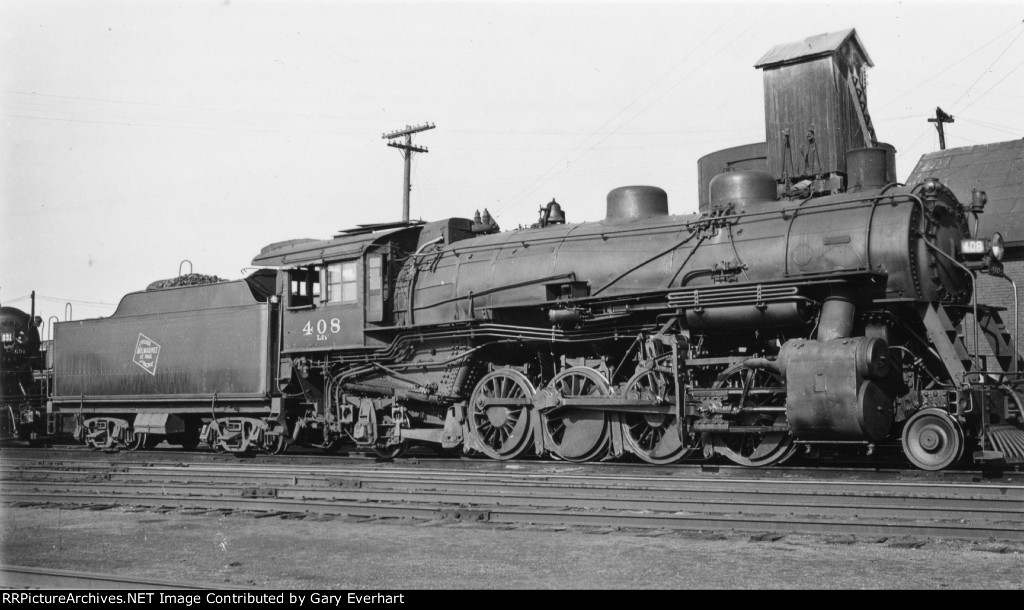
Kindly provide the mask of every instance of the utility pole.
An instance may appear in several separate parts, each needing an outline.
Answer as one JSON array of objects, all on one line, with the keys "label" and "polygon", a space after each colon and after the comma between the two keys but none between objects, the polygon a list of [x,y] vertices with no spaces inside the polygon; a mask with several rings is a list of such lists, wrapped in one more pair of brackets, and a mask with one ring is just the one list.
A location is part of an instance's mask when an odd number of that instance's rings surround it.
[{"label": "utility pole", "polygon": [[410,215],[410,196],[411,186],[410,182],[411,166],[411,157],[414,152],[429,152],[426,147],[412,146],[412,134],[435,128],[433,124],[427,123],[413,127],[406,125],[405,129],[383,134],[381,138],[391,140],[405,136],[405,143],[395,142],[387,142],[388,146],[401,149],[405,161],[404,170],[403,215],[403,222],[408,222]]},{"label": "utility pole", "polygon": [[936,111],[935,118],[929,118],[927,122],[931,122],[935,123],[939,134],[940,150],[945,150],[946,146],[945,145],[944,130],[943,123],[954,123],[954,117],[944,112],[940,107],[936,107]]}]

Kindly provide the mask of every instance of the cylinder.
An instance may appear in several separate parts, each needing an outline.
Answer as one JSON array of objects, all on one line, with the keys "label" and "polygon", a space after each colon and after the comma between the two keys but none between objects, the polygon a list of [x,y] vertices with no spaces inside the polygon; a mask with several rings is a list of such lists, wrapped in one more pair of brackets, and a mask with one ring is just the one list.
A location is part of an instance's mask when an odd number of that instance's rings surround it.
[{"label": "cylinder", "polygon": [[738,209],[746,209],[758,204],[777,200],[777,185],[772,175],[766,172],[755,170],[738,170],[724,172],[714,177],[711,181],[709,187],[709,199],[711,207],[732,204]]},{"label": "cylinder", "polygon": [[783,345],[775,366],[785,374],[787,389],[786,412],[790,430],[799,437],[808,440],[863,440],[876,441],[886,438],[894,422],[895,404],[880,383],[868,377],[881,378],[888,371],[887,345],[878,338],[856,337],[827,342],[808,340],[792,340]]},{"label": "cylinder", "polygon": [[661,188],[650,186],[626,186],[613,189],[607,196],[607,210],[606,219],[610,221],[631,221],[656,216],[668,216],[667,193]]},{"label": "cylinder", "polygon": [[786,342],[775,359],[771,361],[758,358],[753,358],[747,361],[750,368],[767,368],[785,375],[791,362],[803,361],[807,362],[815,359],[801,356],[809,351],[814,351],[815,357],[822,357],[822,363],[840,353],[853,365],[856,373],[867,379],[883,379],[889,372],[890,364],[888,343],[876,337],[852,337],[829,343],[810,340],[796,339]]},{"label": "cylinder", "polygon": [[889,178],[888,159],[894,149],[879,147],[852,149],[846,153],[847,181],[847,189],[861,189],[880,188],[890,182]]}]

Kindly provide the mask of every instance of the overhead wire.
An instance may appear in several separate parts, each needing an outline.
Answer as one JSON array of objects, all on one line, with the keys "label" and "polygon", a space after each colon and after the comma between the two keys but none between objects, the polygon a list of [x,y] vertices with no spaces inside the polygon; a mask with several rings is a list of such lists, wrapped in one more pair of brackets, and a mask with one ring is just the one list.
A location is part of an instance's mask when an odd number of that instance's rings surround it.
[{"label": "overhead wire", "polygon": [[57,297],[51,297],[37,294],[37,300],[41,300],[60,303],[71,303],[76,305],[91,306],[96,306],[115,307],[118,305],[114,303],[87,301],[74,299],[69,299]]},{"label": "overhead wire", "polygon": [[1006,53],[1021,36],[1024,35],[1024,27],[1018,34],[989,65],[985,70],[983,70],[976,80],[964,90],[964,93],[951,105],[955,108],[964,97],[968,96],[972,88],[986,76],[992,68]]},{"label": "overhead wire", "polygon": [[49,94],[42,94],[11,90],[0,90],[3,95],[2,116],[15,119],[72,123],[172,129],[186,129],[219,132],[238,132],[325,135],[337,134],[348,135],[366,135],[366,129],[354,129],[336,125],[325,125],[325,121],[367,121],[374,120],[311,112],[289,113],[220,108]]},{"label": "overhead wire", "polygon": [[[1024,60],[1015,66],[987,90],[976,98],[969,104],[956,112],[961,115],[983,98],[1023,66],[1024,66]],[[928,127],[912,144],[904,149],[901,153],[897,154],[897,158],[901,157],[904,153],[912,149],[925,137],[932,132],[932,128]],[[1017,40],[1024,34],[1024,29],[985,70],[982,75],[983,77]],[[950,136],[969,142],[977,144],[978,142],[957,134],[949,134]],[[973,84],[957,101],[962,100],[968,93]],[[981,77],[974,82],[974,84],[980,81]]]},{"label": "overhead wire", "polygon": [[148,127],[178,129],[188,129],[227,132],[280,133],[296,134],[297,133],[319,135],[327,134],[342,135],[363,135],[366,131],[350,132],[317,128],[301,129],[285,128],[245,127],[233,127],[180,123],[161,123],[149,121],[141,121],[129,120],[121,121],[45,116],[36,116],[6,112],[0,112],[0,116],[30,120],[43,120],[90,124],[116,125],[130,127]]},{"label": "overhead wire", "polygon": [[27,294],[16,298],[9,299],[0,297],[0,303],[10,303],[17,302],[31,298],[31,294]]},{"label": "overhead wire", "polygon": [[1022,61],[1013,68],[990,88],[976,98],[976,99],[959,111],[959,113],[964,113],[975,104],[983,98],[996,87],[1012,75],[1024,65],[1024,61]]},{"label": "overhead wire", "polygon": [[993,38],[973,51],[965,55],[955,62],[946,66],[924,81],[915,81],[917,85],[890,99],[879,107],[879,110],[887,107],[898,100],[918,90],[919,86],[926,85],[938,77],[948,73],[950,69],[958,65],[996,42],[1022,25],[1018,23]]},{"label": "overhead wire", "polygon": [[[515,136],[541,136],[560,137],[564,136],[593,135],[593,131],[524,131],[469,129],[451,129],[445,128],[445,133],[458,133]],[[716,133],[746,131],[748,128],[716,128],[714,129],[694,129],[620,132],[620,135],[639,136],[662,135],[687,135],[697,133]]]},{"label": "overhead wire", "polygon": [[[678,161],[674,158],[665,161],[650,163],[644,163],[629,165],[618,165],[599,167],[593,167],[588,169],[570,170],[560,173],[562,177],[582,176],[600,173],[604,173],[678,165]],[[456,186],[481,186],[499,184],[517,183],[532,176],[513,176],[499,179],[470,182],[465,181],[436,183],[436,186],[443,186],[447,187]],[[724,145],[738,144],[749,140],[747,139],[735,139],[716,140],[712,142]]]},{"label": "overhead wire", "polygon": [[694,46],[693,50],[684,54],[682,57],[631,101],[606,121],[599,127],[547,169],[539,174],[529,183],[514,195],[504,204],[491,214],[497,217],[510,206],[516,203],[539,182],[547,178],[560,167],[578,150],[599,134],[621,116],[634,105],[640,101],[643,97],[683,63],[689,60],[692,52],[700,48],[720,31],[732,22],[733,18],[739,15],[743,8],[736,11],[730,18],[725,20],[701,42]]},{"label": "overhead wire", "polygon": [[896,154],[896,158],[898,159],[911,150],[920,142],[924,139],[935,130],[931,126],[927,126],[924,130],[911,144],[903,148]]},{"label": "overhead wire", "polygon": [[[1022,26],[1023,22],[1014,25],[971,52],[965,55],[955,62],[947,66],[919,84],[925,85],[942,75],[947,73],[953,67],[960,64],[1005,36]],[[1024,27],[1018,33],[982,73],[964,92],[954,105],[968,95],[970,90],[995,64],[1024,33]],[[897,153],[896,158],[901,158],[908,152],[912,151],[916,145],[933,132],[934,128],[929,125],[921,133],[910,145],[904,147]],[[884,108],[905,96],[918,90],[920,86],[916,86],[891,99],[879,108]],[[957,112],[962,112],[978,101],[990,92],[1010,74],[1008,74],[983,94],[977,98],[968,106]],[[1019,68],[1022,64],[1018,64],[1011,72]]]},{"label": "overhead wire", "polygon": [[1021,137],[1022,132],[1024,132],[1024,128],[1022,128],[973,119],[968,117],[963,117],[962,120],[966,122],[997,131],[1018,137]]},{"label": "overhead wire", "polygon": [[249,110],[234,108],[214,107],[197,105],[175,104],[106,98],[102,98],[82,96],[74,96],[23,91],[0,89],[0,93],[25,96],[35,98],[49,98],[63,100],[86,101],[165,108],[221,112],[232,115],[243,114],[253,114],[273,116],[310,118],[322,118],[355,121],[376,121],[376,118],[363,118],[326,114],[320,114],[266,111],[262,110]]},{"label": "overhead wire", "polygon": [[[669,143],[647,144],[641,144],[603,147],[606,150],[627,150],[661,148],[685,148],[700,145],[723,142],[723,138],[716,138],[707,140],[693,140],[681,141],[677,140]],[[528,151],[532,152],[555,151],[564,150],[564,148],[548,148],[526,147],[522,148],[510,147],[502,147],[502,150],[509,151]],[[493,151],[493,146],[489,147],[446,147],[447,150],[486,151]],[[733,136],[733,140],[738,139]]]},{"label": "overhead wire", "polygon": [[947,133],[945,138],[952,140],[958,140],[966,142],[975,145],[984,144],[986,143],[981,141],[972,139],[956,133]]},{"label": "overhead wire", "polygon": [[[638,112],[631,117],[596,143],[579,155],[574,161],[579,160],[610,137],[616,134],[620,129],[639,116],[648,109],[655,103],[663,98],[687,79],[698,69],[704,66],[715,55],[710,55],[705,60],[685,74],[673,85],[667,89],[660,95],[652,100]],[[731,40],[725,44],[725,48],[731,45],[738,39],[746,35],[749,30],[759,24],[755,21],[745,29],[741,31]]]}]

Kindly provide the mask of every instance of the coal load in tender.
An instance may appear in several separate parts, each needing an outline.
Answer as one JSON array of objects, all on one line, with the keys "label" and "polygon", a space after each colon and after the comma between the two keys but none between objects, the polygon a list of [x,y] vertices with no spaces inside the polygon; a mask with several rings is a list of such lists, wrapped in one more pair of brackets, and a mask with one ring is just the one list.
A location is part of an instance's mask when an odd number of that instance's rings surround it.
[{"label": "coal load in tender", "polygon": [[190,273],[173,278],[154,281],[147,286],[146,290],[153,290],[176,287],[209,284],[227,281],[214,275],[209,275],[194,273]]}]

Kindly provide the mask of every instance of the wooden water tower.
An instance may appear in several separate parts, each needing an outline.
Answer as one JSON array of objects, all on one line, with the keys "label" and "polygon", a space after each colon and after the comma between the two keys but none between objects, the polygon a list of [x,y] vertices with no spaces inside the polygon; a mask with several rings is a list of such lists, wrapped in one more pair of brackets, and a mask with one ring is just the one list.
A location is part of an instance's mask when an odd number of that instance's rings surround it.
[{"label": "wooden water tower", "polygon": [[867,67],[874,66],[853,29],[813,36],[802,41],[775,46],[754,65],[763,70],[768,171],[780,182],[792,183],[805,179],[833,182],[846,173],[845,153],[850,150],[877,146],[877,141],[867,109],[864,75]]}]

